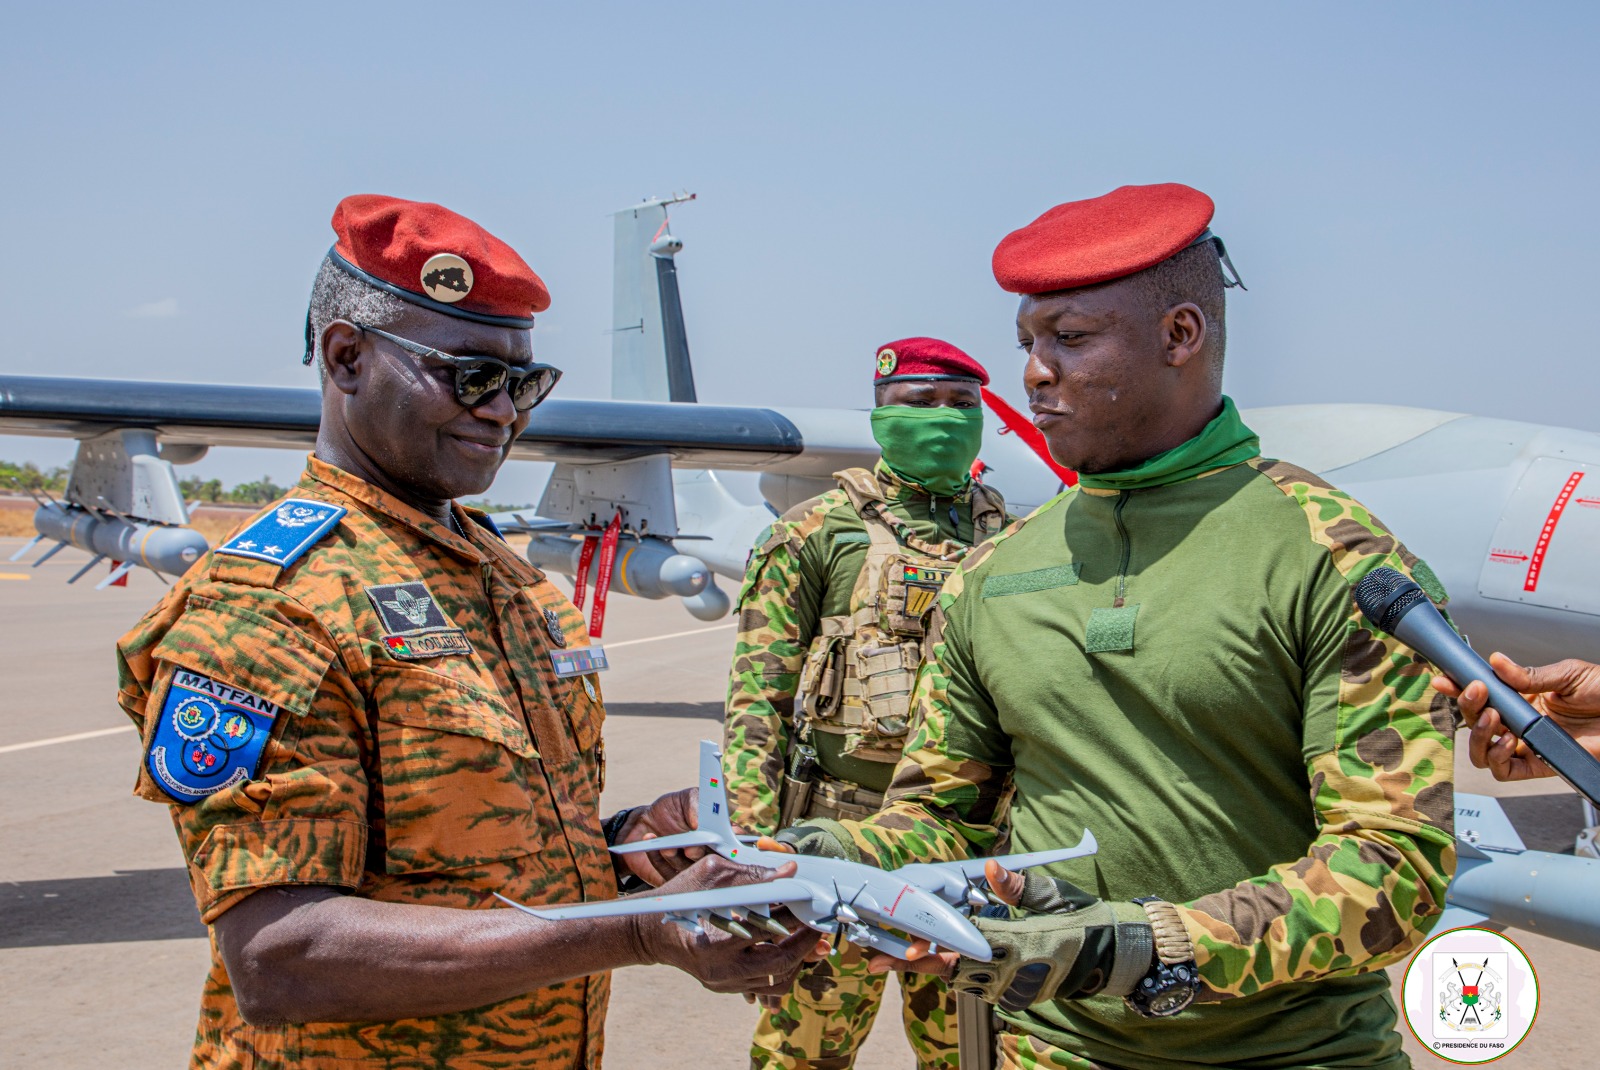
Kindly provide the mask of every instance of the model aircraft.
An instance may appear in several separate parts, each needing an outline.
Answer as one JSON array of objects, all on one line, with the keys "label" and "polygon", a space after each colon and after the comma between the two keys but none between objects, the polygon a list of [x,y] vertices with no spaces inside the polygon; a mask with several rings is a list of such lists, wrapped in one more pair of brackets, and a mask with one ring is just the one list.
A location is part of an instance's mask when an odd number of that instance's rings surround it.
[{"label": "model aircraft", "polygon": [[[709,925],[749,939],[756,928],[784,936],[789,932],[771,916],[771,907],[781,906],[814,930],[904,958],[910,944],[892,929],[987,962],[992,952],[968,919],[971,911],[993,901],[981,880],[986,858],[940,863],[914,863],[889,872],[858,863],[759,850],[749,837],[736,837],[729,821],[720,752],[715,743],[701,743],[697,831],[612,847],[617,855],[704,845],[732,861],[774,868],[791,861],[800,868],[795,876],[758,884],[688,893],[649,895],[566,906],[530,907],[499,896],[512,907],[546,920],[661,914],[662,920],[698,934]],[[1446,895],[1446,908],[1433,932],[1462,926],[1517,927],[1600,951],[1600,915],[1593,910],[1593,889],[1600,886],[1600,860],[1527,850],[1497,800],[1484,796],[1461,794],[1456,796],[1459,869]],[[1088,829],[1076,847],[1000,856],[993,859],[1013,871],[1096,854],[1096,839]]]},{"label": "model aircraft", "polygon": [[[972,910],[993,901],[980,881],[987,858],[937,863],[915,863],[888,872],[862,863],[760,850],[752,844],[753,837],[737,837],[730,824],[718,744],[701,742],[696,831],[612,847],[619,854],[702,846],[739,863],[774,868],[792,862],[798,869],[794,876],[757,884],[664,895],[651,895],[557,907],[530,907],[499,896],[516,909],[552,921],[653,914],[696,934],[709,925],[749,938],[752,926],[785,936],[789,932],[771,916],[770,909],[777,905],[814,930],[904,959],[911,946],[897,931],[981,961],[990,961],[991,949],[968,918]],[[1094,854],[1098,850],[1094,836],[1087,830],[1075,847],[1001,856],[994,859],[1011,870],[1019,870]]]}]

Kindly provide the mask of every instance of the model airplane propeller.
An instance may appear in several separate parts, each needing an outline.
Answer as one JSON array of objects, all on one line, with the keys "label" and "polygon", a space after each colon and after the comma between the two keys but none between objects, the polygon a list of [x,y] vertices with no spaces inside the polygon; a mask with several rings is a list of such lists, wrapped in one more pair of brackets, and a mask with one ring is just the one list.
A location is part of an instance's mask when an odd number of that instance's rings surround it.
[{"label": "model airplane propeller", "polygon": [[[792,862],[798,867],[794,876],[756,884],[666,895],[650,895],[560,907],[527,907],[500,896],[508,905],[548,921],[659,913],[668,921],[698,935],[708,925],[749,939],[755,927],[779,936],[789,931],[769,913],[773,906],[782,906],[811,929],[834,937],[835,948],[844,940],[905,959],[912,945],[895,931],[984,962],[991,959],[991,948],[968,919],[972,910],[991,901],[979,883],[987,858],[940,863],[915,863],[890,872],[856,862],[761,850],[735,834],[729,821],[719,747],[708,740],[701,743],[697,830],[691,832],[615,846],[614,854],[705,846],[735,862],[774,868]],[[995,857],[1007,869],[1018,870],[1095,854],[1098,843],[1087,830],[1076,847]]]}]

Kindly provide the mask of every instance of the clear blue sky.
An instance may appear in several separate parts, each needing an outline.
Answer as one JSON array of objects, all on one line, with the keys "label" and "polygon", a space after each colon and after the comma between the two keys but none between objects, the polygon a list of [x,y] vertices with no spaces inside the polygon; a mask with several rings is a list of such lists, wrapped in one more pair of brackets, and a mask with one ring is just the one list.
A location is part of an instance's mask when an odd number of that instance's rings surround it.
[{"label": "clear blue sky", "polygon": [[[1,227],[12,269],[0,295],[0,371],[311,386],[315,376],[299,364],[304,304],[336,200],[352,191],[438,200],[478,219],[518,248],[550,284],[555,302],[534,333],[541,357],[567,368],[567,396],[605,395],[609,384],[610,210],[680,188],[701,196],[674,214],[690,337],[702,399],[730,403],[868,404],[869,360],[878,342],[909,334],[943,335],[982,358],[1013,397],[1020,395],[1010,296],[996,289],[987,265],[995,240],[1054,204],[1131,182],[1186,181],[1216,198],[1218,230],[1251,289],[1231,292],[1228,389],[1243,405],[1374,400],[1600,429],[1600,370],[1590,326],[1597,281],[1597,10],[1594,5],[1386,4],[449,4],[9,5],[0,50]],[[196,470],[230,480],[298,471],[295,454],[217,452]],[[69,446],[0,440],[0,456],[64,463]],[[532,497],[538,481],[513,475],[495,494]]]}]

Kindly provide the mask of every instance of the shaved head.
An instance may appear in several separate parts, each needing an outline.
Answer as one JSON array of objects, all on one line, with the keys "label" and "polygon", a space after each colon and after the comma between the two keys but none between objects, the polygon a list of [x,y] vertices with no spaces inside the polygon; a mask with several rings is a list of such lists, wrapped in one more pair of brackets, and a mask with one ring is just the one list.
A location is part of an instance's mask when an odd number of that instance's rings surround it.
[{"label": "shaved head", "polygon": [[1130,277],[1153,313],[1158,316],[1182,303],[1193,303],[1203,312],[1206,321],[1205,357],[1211,372],[1220,388],[1225,350],[1225,285],[1219,256],[1215,241],[1207,241],[1182,251],[1166,260]]}]

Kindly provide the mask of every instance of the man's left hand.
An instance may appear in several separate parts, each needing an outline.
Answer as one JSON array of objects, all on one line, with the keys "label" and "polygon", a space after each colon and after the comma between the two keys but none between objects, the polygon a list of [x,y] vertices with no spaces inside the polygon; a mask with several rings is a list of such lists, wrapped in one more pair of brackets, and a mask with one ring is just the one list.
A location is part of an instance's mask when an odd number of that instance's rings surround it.
[{"label": "man's left hand", "polygon": [[[618,836],[617,844],[630,843],[696,830],[697,823],[698,788],[688,788],[663,795],[648,806],[638,807],[631,811]],[[613,856],[618,868],[657,888],[709,853],[708,847],[694,847]]]},{"label": "man's left hand", "polygon": [[[1139,905],[1105,902],[1066,882],[1038,874],[1012,873],[990,860],[984,873],[995,896],[1014,909],[1008,917],[977,916],[971,920],[995,951],[992,963],[981,963],[948,951],[931,954],[925,941],[915,941],[907,961],[876,952],[867,961],[870,973],[905,970],[945,977],[958,989],[976,994],[1011,1011],[1058,998],[1080,998],[1098,994],[1126,995],[1154,961],[1148,920]],[[1136,926],[1144,929],[1143,939],[1128,939]]]}]

